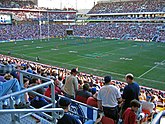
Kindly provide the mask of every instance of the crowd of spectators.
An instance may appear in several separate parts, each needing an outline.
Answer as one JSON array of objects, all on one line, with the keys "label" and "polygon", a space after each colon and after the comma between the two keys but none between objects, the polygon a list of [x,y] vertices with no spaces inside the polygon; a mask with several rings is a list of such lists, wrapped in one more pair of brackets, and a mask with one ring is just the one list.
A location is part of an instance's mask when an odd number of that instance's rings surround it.
[{"label": "crowd of spectators", "polygon": [[102,3],[102,2],[96,4],[89,12],[89,14],[93,14],[106,13],[121,13],[142,12],[161,12],[165,11],[164,7],[165,3],[164,1],[160,0],[145,0],[147,1],[141,0],[137,0],[139,1],[128,1],[112,2],[106,2]]},{"label": "crowd of spectators", "polygon": [[[0,0],[0,8],[14,8],[25,9],[29,9],[44,10],[55,10],[62,11],[60,10],[62,9],[52,8],[54,9],[43,7],[39,7],[34,3],[30,0],[29,1],[27,0],[23,1],[25,0],[19,1],[21,0]],[[62,10],[67,11],[77,11],[73,8],[63,8]]]},{"label": "crowd of spectators", "polygon": [[160,30],[160,34],[159,41],[165,42],[165,29],[161,31]]},{"label": "crowd of spectators", "polygon": [[[0,25],[0,28],[1,36],[0,40],[11,40],[28,39],[39,39],[40,37],[40,25],[38,24],[20,24],[18,25]],[[58,24],[52,25],[54,24],[50,25],[49,36],[52,37],[60,36],[64,36],[65,33],[65,29],[68,27],[63,25]],[[48,26],[46,25],[41,25],[41,31],[42,37],[40,38],[44,38],[48,36]]]},{"label": "crowd of spectators", "polygon": [[131,20],[136,19],[136,20],[147,19],[165,19],[165,17],[161,16],[163,17],[132,17],[125,15],[127,16],[92,16],[87,19],[90,20],[115,20],[122,21],[127,19]]},{"label": "crowd of spectators", "polygon": [[31,9],[35,8],[35,5],[32,1],[28,0],[30,1],[26,1],[12,0],[1,0],[0,3],[0,7],[3,8],[18,8]]},{"label": "crowd of spectators", "polygon": [[[163,34],[165,33],[158,33],[159,31],[158,27],[162,27],[163,25],[163,24],[145,23],[108,23],[110,22],[105,23],[101,22],[103,23],[88,23],[87,25],[83,26],[73,26],[74,32],[74,34],[78,35],[96,37],[107,37],[117,39],[123,39],[125,38],[134,40],[139,39],[145,41],[151,41],[153,37],[157,34],[159,34],[160,37],[164,37]],[[161,40],[163,41],[164,39],[162,38]]]},{"label": "crowd of spectators", "polygon": [[[152,41],[153,37],[157,36],[158,34],[159,40],[160,42],[165,40],[164,37],[164,31],[163,24],[151,23],[116,23],[103,22],[99,23],[89,23],[86,25],[70,25],[70,28],[72,28],[74,32],[74,35],[78,36],[97,37],[107,37],[115,39],[127,39],[134,40],[139,39],[145,41]],[[39,39],[40,37],[40,25],[38,24],[34,24],[26,23],[28,24],[8,25],[0,25],[0,32],[1,34],[0,39],[1,41],[8,40],[29,39]],[[49,36],[53,38],[53,37],[62,36],[62,37],[66,36],[66,31],[69,27],[68,25],[56,24],[50,24],[49,27]],[[48,25],[42,23],[41,28],[41,34],[42,38],[44,38],[48,36]]]},{"label": "crowd of spectators", "polygon": [[13,19],[15,16],[15,19],[22,20],[29,20],[40,21],[38,20],[47,21],[49,18],[49,21],[60,20],[72,20],[76,18],[76,13],[74,12],[61,12],[63,11],[59,12],[45,12],[39,11],[41,12],[37,11],[31,11],[15,10],[0,10],[0,13],[10,14],[14,16]]},{"label": "crowd of spectators", "polygon": [[[80,102],[82,102],[91,106],[96,107],[103,111],[105,116],[110,117],[117,122],[120,116],[114,116],[118,111],[119,113],[119,108],[116,108],[118,105],[117,99],[120,102],[119,107],[124,104],[128,106],[124,110],[132,106],[137,107],[131,104],[132,99],[141,100],[142,108],[148,108],[142,106],[150,105],[148,109],[153,111],[143,111],[149,114],[158,112],[156,111],[157,106],[165,107],[165,92],[158,90],[148,88],[141,86],[139,89],[139,85],[133,81],[133,74],[126,74],[126,81],[128,85],[126,83],[115,80],[111,80],[111,76],[101,77],[91,75],[84,73],[78,72],[78,68],[71,70],[71,76],[69,70],[65,69],[42,64],[28,61],[16,58],[0,55],[0,63],[6,66],[0,66],[0,76],[1,74],[0,83],[1,86],[4,83],[6,87],[11,87],[7,89],[14,92],[22,90],[21,89],[30,87],[44,83],[43,81],[36,77],[32,78],[28,77],[24,77],[24,87],[19,86],[19,73],[15,72],[15,68],[21,70],[34,74],[40,75],[54,80],[55,88],[55,94],[63,95],[69,98],[75,99]],[[25,93],[23,101],[16,97],[16,103],[15,108],[27,107],[30,105],[36,108],[39,108],[47,104],[51,101],[49,101],[40,96],[29,93]],[[50,97],[50,87],[41,88],[35,91],[39,93]],[[3,101],[3,107],[4,109],[9,107],[6,101]],[[1,92],[1,97],[7,93]],[[110,114],[108,111],[115,112],[115,114]],[[108,100],[113,100],[108,103],[110,103],[108,106],[107,101]],[[66,103],[62,102],[60,106],[62,106]],[[71,87],[76,89],[71,90]],[[108,88],[111,91],[107,92]],[[123,119],[127,118],[124,115]],[[72,85],[66,85],[70,83]],[[124,101],[120,103],[122,101],[122,97]],[[24,104],[20,103],[24,101]],[[70,105],[68,103],[66,106]],[[10,85],[13,83],[14,85]],[[132,88],[134,89],[132,92]],[[115,106],[115,111],[114,109]]]}]

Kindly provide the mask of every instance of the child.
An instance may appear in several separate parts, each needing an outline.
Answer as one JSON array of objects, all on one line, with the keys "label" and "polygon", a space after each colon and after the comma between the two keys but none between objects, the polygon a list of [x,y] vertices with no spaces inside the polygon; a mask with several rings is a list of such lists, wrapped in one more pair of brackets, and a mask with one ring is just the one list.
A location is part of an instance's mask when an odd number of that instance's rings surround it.
[{"label": "child", "polygon": [[140,107],[140,102],[136,100],[132,100],[130,104],[131,106],[131,108],[127,108],[124,113],[123,116],[123,118],[124,124],[137,124],[136,119],[137,121],[137,117],[136,113]]}]

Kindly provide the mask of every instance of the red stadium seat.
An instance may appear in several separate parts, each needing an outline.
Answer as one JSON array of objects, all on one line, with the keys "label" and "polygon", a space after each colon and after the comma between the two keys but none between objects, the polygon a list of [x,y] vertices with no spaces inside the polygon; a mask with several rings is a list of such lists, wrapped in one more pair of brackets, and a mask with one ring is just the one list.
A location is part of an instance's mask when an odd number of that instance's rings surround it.
[{"label": "red stadium seat", "polygon": [[101,121],[102,123],[103,124],[115,124],[114,120],[110,118],[103,116]]},{"label": "red stadium seat", "polygon": [[81,102],[86,104],[87,100],[87,98],[80,96],[77,95],[76,98],[77,101]]}]

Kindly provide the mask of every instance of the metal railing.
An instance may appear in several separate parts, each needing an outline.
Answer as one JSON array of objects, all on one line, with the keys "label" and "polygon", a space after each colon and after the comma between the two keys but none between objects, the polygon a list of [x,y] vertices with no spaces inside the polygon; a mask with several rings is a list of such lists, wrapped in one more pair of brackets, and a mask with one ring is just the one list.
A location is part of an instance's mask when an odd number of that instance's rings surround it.
[{"label": "metal railing", "polygon": [[[80,122],[84,123],[89,120],[94,120],[95,122],[97,118],[100,111],[98,108],[94,107],[91,106],[81,102],[77,101],[73,99],[70,99],[71,101],[70,109],[69,112],[74,115],[78,116],[78,118],[82,121]],[[65,96],[59,95],[60,98],[65,98]]]},{"label": "metal railing", "polygon": [[[55,94],[55,90],[54,92],[55,87],[54,82],[48,78],[43,77],[39,75],[32,74],[24,71],[19,70],[15,70],[19,73],[20,73],[20,84],[23,88],[23,76],[27,76],[40,78],[41,80],[46,81],[45,83],[24,89],[20,91],[11,93],[4,96],[0,97],[0,101],[4,100],[9,99],[10,103],[10,108],[12,109],[6,110],[7,109],[0,110],[0,113],[9,113],[11,114],[12,122],[16,123],[16,121],[20,122],[20,118],[21,119],[30,115],[34,113],[39,113],[45,117],[51,120],[53,124],[57,122],[55,120],[62,117],[64,113],[64,110],[59,108],[54,108],[56,107]],[[14,101],[13,97],[26,93],[27,92],[31,92],[39,96],[43,97],[48,100],[52,102],[51,103],[38,109],[34,109],[34,107],[30,106],[33,109],[13,109],[14,107]],[[34,90],[51,85],[51,98],[45,96],[34,91]],[[17,113],[25,113],[27,114],[18,117],[16,114]],[[47,111],[52,112],[52,116],[49,115],[44,112],[49,112]],[[48,109],[47,107],[53,107]]]},{"label": "metal railing", "polygon": [[[20,114],[21,113],[22,115],[24,112],[26,116],[24,116],[24,115],[19,118],[16,116],[14,116],[16,121],[20,122],[20,119],[24,119],[23,118],[28,116],[34,113],[42,114],[40,113],[45,112],[50,112],[55,113],[55,118],[58,119],[62,118],[64,114],[64,110],[61,108],[45,108],[47,109],[43,108],[39,108],[41,109],[12,109],[0,110],[0,114]],[[55,119],[54,122],[51,123],[56,123],[56,121]]]},{"label": "metal railing", "polygon": [[[155,118],[152,120],[151,124],[160,124],[161,122],[161,118],[165,116],[165,111],[161,111],[161,112],[157,114]],[[165,122],[161,123],[163,124]]]}]

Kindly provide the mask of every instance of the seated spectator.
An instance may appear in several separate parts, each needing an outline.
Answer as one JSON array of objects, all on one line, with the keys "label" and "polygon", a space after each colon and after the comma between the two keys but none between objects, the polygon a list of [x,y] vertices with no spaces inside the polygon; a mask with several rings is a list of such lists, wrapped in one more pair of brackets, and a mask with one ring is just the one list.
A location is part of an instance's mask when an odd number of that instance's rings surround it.
[{"label": "seated spectator", "polygon": [[31,83],[30,81],[30,86],[33,86],[41,84],[41,80],[37,78],[32,78]]},{"label": "seated spectator", "polygon": [[[35,86],[41,84],[41,80],[37,78],[34,77],[34,79],[33,77],[29,83],[29,87]],[[37,95],[33,94],[35,93],[29,92],[28,91],[29,97],[30,100],[35,99],[33,98]],[[43,86],[42,89],[44,90]]]},{"label": "seated spectator", "polygon": [[68,113],[69,111],[70,106],[71,102],[71,100],[70,99],[65,97],[66,98],[61,97],[63,98],[60,98],[59,102],[59,106],[64,109],[64,113],[65,112],[63,117],[60,119],[59,118],[57,124],[66,124],[64,123],[71,124],[81,124],[80,120],[79,120],[72,115]]},{"label": "seated spectator", "polygon": [[[15,78],[8,80],[5,82],[0,82],[0,97],[1,97],[7,94],[11,91],[13,92],[17,92],[21,90],[20,84],[19,83],[17,79]],[[20,104],[21,100],[20,102],[20,96],[18,95],[16,96],[15,97],[15,108],[26,108],[27,107],[25,104],[25,106],[22,104]],[[5,109],[10,107],[8,105],[6,101],[6,99],[3,104],[3,108]]]},{"label": "seated spectator", "polygon": [[4,75],[4,79],[7,80],[5,81],[13,79],[13,76],[9,73],[8,73]]},{"label": "seated spectator", "polygon": [[7,73],[13,73],[11,72],[15,71],[15,67],[12,65],[7,62],[9,61],[3,61],[3,63],[1,63],[5,66],[0,66],[0,73],[1,75],[5,75]]},{"label": "seated spectator", "polygon": [[89,105],[97,108],[98,107],[97,102],[97,95],[96,88],[94,86],[91,90],[92,94],[92,96],[87,99],[87,105]]},{"label": "seated spectator", "polygon": [[[53,81],[54,79],[55,89],[55,94],[63,95],[63,92],[62,94],[61,90],[59,86],[59,82],[58,79],[54,78]],[[51,85],[49,85],[49,86],[46,90],[44,95],[48,97],[51,97]]]},{"label": "seated spectator", "polygon": [[[29,79],[25,78],[23,80],[24,87],[25,89],[29,87]],[[26,104],[29,104],[29,96],[27,91],[24,95],[24,99]]]},{"label": "seated spectator", "polygon": [[[35,98],[32,99],[30,103],[32,107],[33,106],[35,108],[40,108],[46,105],[48,105],[48,103],[45,99],[45,98],[38,95],[36,95]],[[44,89],[42,88],[40,88],[36,90],[36,92],[42,95],[44,95]]]},{"label": "seated spectator", "polygon": [[58,77],[59,83],[58,87],[59,86],[61,89],[63,87],[62,78],[63,77]]},{"label": "seated spectator", "polygon": [[86,103],[88,98],[92,96],[92,95],[89,91],[89,85],[90,84],[86,83],[83,85],[83,89],[81,91],[81,89],[76,92],[76,100],[80,102]]},{"label": "seated spectator", "polygon": [[140,102],[136,100],[132,100],[130,104],[131,108],[127,108],[124,113],[123,116],[123,118],[124,124],[136,124],[137,123],[136,119],[137,121],[137,117],[136,113],[140,107]]},{"label": "seated spectator", "polygon": [[147,96],[146,99],[147,100],[143,100],[141,101],[142,105],[142,111],[146,116],[145,121],[149,120],[148,119],[148,115],[149,116],[152,118],[153,111],[155,107],[154,103],[152,102],[151,101],[152,96],[151,98],[151,96]]},{"label": "seated spectator", "polygon": [[5,81],[4,76],[0,76],[0,82],[5,82],[6,80]]}]

